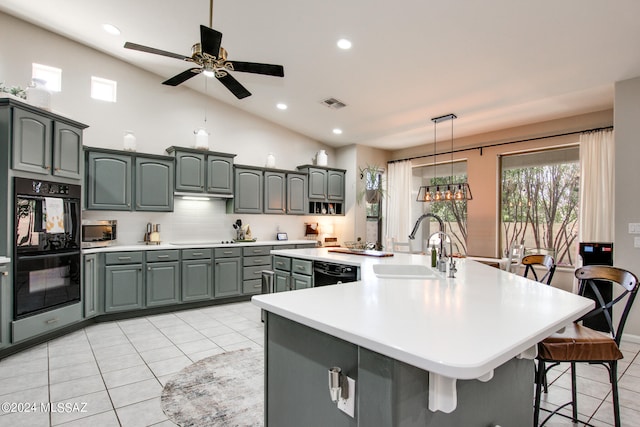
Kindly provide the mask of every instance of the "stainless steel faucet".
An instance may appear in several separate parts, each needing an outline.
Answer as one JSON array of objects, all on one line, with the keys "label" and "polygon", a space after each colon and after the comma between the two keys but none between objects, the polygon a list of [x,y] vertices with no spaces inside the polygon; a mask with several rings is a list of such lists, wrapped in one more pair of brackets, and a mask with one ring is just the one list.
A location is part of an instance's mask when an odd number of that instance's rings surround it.
[{"label": "stainless steel faucet", "polygon": [[449,272],[447,276],[449,278],[455,278],[455,273],[457,272],[456,263],[453,257],[453,241],[452,237],[442,231],[438,231],[433,233],[429,236],[428,241],[430,241],[433,236],[439,235],[441,236],[440,243],[440,258],[437,266],[439,271],[446,272],[447,268],[446,266],[446,262],[443,258],[443,238],[445,242],[448,237],[450,244],[450,249],[448,253],[449,263]]},{"label": "stainless steel faucet", "polygon": [[430,217],[435,219],[439,222],[440,232],[445,232],[445,228],[443,220],[438,216],[436,214],[430,213],[425,213],[418,218],[416,222],[410,235],[408,236],[410,240],[414,240],[418,229],[420,224],[425,218]]}]

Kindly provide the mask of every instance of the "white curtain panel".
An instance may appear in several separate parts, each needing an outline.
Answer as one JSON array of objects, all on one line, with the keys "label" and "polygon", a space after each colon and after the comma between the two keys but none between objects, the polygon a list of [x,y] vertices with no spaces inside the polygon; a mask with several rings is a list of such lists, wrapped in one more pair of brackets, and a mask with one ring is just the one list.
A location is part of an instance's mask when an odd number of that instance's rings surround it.
[{"label": "white curtain panel", "polygon": [[[400,242],[407,242],[410,231],[411,224],[412,170],[412,165],[410,160],[393,162],[388,164],[387,183],[387,212],[385,216],[385,233],[386,241],[390,242],[392,238]],[[386,245],[390,250],[390,244]]]},{"label": "white curtain panel", "polygon": [[580,218],[579,241],[612,242],[614,234],[614,133],[612,129],[602,130],[582,133],[580,137],[580,173],[581,179],[580,192]]}]

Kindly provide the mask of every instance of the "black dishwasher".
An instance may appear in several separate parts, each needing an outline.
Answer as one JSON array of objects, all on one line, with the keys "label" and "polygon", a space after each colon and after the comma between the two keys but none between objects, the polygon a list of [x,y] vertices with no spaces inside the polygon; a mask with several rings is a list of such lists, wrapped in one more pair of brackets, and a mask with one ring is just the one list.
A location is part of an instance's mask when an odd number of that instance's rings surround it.
[{"label": "black dishwasher", "polygon": [[314,271],[314,287],[323,286],[356,281],[358,280],[358,267],[348,265],[338,264],[321,261],[314,261],[313,267]]}]

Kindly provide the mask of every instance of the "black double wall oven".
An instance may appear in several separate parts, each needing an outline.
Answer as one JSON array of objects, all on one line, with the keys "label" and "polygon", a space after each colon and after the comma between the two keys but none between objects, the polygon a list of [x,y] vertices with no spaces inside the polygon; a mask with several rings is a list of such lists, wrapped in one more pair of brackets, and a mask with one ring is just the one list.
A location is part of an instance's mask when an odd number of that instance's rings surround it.
[{"label": "black double wall oven", "polygon": [[80,301],[81,277],[81,251],[80,247],[81,219],[81,186],[70,184],[14,177],[15,210],[14,275],[14,320],[20,319]]}]

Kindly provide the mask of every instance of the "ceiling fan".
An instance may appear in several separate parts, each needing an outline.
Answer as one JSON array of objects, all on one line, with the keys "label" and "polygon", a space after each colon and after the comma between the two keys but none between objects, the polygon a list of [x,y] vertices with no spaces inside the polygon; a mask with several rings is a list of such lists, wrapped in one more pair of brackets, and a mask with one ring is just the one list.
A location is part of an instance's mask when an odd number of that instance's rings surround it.
[{"label": "ceiling fan", "polygon": [[221,45],[222,33],[211,28],[213,16],[213,0],[210,0],[210,16],[209,27],[200,25],[200,43],[195,43],[192,47],[192,52],[190,57],[130,42],[124,44],[125,48],[151,53],[178,59],[196,64],[200,67],[191,68],[166,80],[161,84],[172,86],[176,86],[201,73],[209,77],[215,77],[240,100],[252,94],[228,72],[234,71],[284,77],[284,66],[242,61],[227,61],[227,52]]}]

